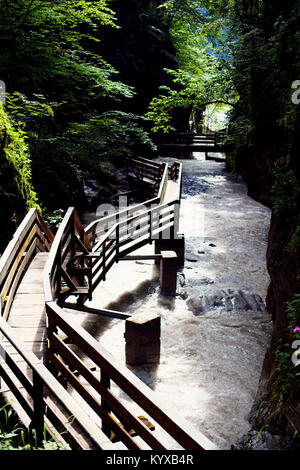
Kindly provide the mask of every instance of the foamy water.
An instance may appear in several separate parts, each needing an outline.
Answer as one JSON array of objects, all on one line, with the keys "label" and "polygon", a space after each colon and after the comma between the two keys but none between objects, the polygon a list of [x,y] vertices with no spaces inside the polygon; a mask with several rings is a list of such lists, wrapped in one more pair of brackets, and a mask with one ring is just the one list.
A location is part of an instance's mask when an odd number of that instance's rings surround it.
[{"label": "foamy water", "polygon": [[[265,299],[269,282],[266,266],[267,237],[270,221],[270,211],[247,196],[245,184],[239,179],[224,173],[224,164],[199,160],[184,160],[184,174],[183,197],[181,208],[181,231],[185,234],[186,246],[186,260],[184,268],[180,271],[176,297],[172,299],[159,295],[159,271],[152,261],[138,262],[124,260],[110,270],[105,283],[100,284],[94,295],[93,301],[86,304],[98,308],[109,308],[133,314],[143,312],[153,312],[161,316],[161,359],[158,366],[130,367],[133,371],[165,401],[167,405],[209,438],[221,449],[227,449],[250,429],[247,417],[255,398],[265,353],[271,337],[272,327],[270,315],[261,308],[251,307],[253,299]],[[125,365],[124,321],[69,312],[70,317],[90,332],[108,351]],[[251,300],[247,310],[243,310],[243,298]],[[153,253],[153,245],[142,248],[142,252]]]}]

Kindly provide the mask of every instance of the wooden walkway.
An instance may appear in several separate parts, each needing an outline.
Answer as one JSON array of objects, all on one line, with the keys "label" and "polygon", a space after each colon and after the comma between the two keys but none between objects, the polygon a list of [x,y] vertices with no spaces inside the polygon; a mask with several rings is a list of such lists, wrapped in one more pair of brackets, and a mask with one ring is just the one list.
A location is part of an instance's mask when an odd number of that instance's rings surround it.
[{"label": "wooden walkway", "polygon": [[[39,252],[34,258],[24,276],[17,290],[10,312],[8,323],[21,341],[23,341],[27,351],[31,351],[36,355],[38,360],[44,361],[47,348],[46,325],[45,306],[43,284],[43,270],[48,256],[48,252]],[[17,351],[9,343],[5,338],[4,343],[5,348],[10,354],[13,359],[26,374],[28,378],[32,379],[32,373],[31,369]],[[10,391],[8,386],[2,380],[0,390],[12,404],[14,397]],[[4,364],[4,368],[8,371],[9,367]],[[20,383],[20,389],[23,388]]]},{"label": "wooden walkway", "polygon": [[43,360],[47,349],[46,326],[45,306],[43,284],[43,272],[48,255],[48,253],[42,252],[36,254],[17,290],[16,295],[10,313],[8,324],[14,329],[20,339],[24,342],[28,349],[36,354],[38,358]]},{"label": "wooden walkway", "polygon": [[[96,314],[114,316],[114,312],[87,308],[84,304],[101,282],[105,281],[107,273],[114,264],[139,248],[151,243],[171,227],[173,235],[177,234],[176,218],[181,195],[182,165],[176,161],[171,165],[155,163],[141,158],[131,163],[128,170],[140,181],[151,180],[153,187],[153,198],[133,208],[141,211],[137,215],[127,214],[124,222],[122,211],[118,213],[112,227],[107,232],[107,224],[111,219],[111,215],[95,221],[85,230],[74,208],[69,208],[54,238],[50,231],[35,209],[30,210],[0,260],[1,317],[0,322],[0,374],[2,391],[25,425],[37,430],[41,439],[44,425],[59,443],[66,439],[71,449],[98,449],[107,450],[125,448],[132,450],[168,450],[168,438],[173,439],[179,447],[188,450],[216,449],[215,445],[201,433],[189,426],[187,422],[159,401],[158,397],[126,367],[118,362],[85,330],[79,325],[71,325],[63,307],[71,308],[66,301],[69,296],[78,295],[77,304],[72,304],[74,309]],[[141,416],[163,429],[164,436],[160,437],[144,423]],[[121,398],[125,393],[139,412],[134,413]],[[65,389],[67,385],[76,393],[72,394]],[[129,317],[115,312],[124,319]],[[111,443],[112,432],[115,437]]]}]

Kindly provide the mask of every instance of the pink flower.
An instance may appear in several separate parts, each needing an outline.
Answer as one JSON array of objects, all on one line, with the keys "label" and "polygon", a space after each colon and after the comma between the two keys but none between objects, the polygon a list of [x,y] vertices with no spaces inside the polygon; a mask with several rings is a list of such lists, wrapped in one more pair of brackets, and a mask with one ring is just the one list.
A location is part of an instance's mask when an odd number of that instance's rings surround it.
[{"label": "pink flower", "polygon": [[299,333],[300,331],[300,327],[297,326],[293,331],[295,333]]}]

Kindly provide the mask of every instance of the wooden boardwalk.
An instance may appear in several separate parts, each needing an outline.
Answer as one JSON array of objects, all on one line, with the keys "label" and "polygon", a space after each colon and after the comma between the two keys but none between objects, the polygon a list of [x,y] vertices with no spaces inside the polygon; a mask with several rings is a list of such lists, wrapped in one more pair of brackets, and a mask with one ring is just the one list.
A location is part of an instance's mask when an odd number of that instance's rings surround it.
[{"label": "wooden boardwalk", "polygon": [[[36,430],[41,440],[45,424],[48,431],[60,443],[66,439],[71,449],[87,449],[118,450],[124,447],[131,450],[168,450],[168,438],[173,439],[178,447],[188,450],[215,449],[215,445],[201,433],[189,426],[187,422],[163,404],[154,393],[126,367],[117,361],[80,325],[71,325],[63,309],[69,296],[79,295],[75,308],[84,311],[84,304],[115,263],[141,247],[151,243],[167,229],[177,230],[176,220],[181,193],[182,165],[176,161],[172,165],[155,163],[141,158],[132,162],[129,169],[138,180],[151,179],[153,187],[153,198],[134,207],[135,211],[143,209],[143,213],[122,219],[122,211],[118,213],[113,226],[103,232],[111,216],[94,221],[88,228],[84,229],[74,208],[69,208],[56,234],[55,238],[35,209],[31,209],[18,229],[0,260],[0,291],[1,307],[0,332],[3,336],[0,342],[0,389],[18,414],[24,425]],[[163,436],[159,436],[145,424],[141,417],[162,428]],[[125,394],[132,401],[130,406],[120,398]],[[127,223],[134,224],[134,231],[127,229]],[[95,314],[102,315],[103,311],[92,309]],[[69,393],[68,386],[77,394]],[[133,413],[132,404],[138,410]],[[48,369],[45,365],[46,353]],[[112,432],[115,437],[111,443]]]},{"label": "wooden boardwalk", "polygon": [[[46,325],[45,306],[43,284],[43,271],[48,255],[47,251],[36,254],[17,290],[14,301],[12,305],[8,321],[9,324],[26,347],[26,350],[34,353],[40,360],[44,361],[47,348]],[[14,350],[13,346],[9,345],[8,341],[4,339],[4,344],[14,359],[26,374],[31,378],[31,370],[27,365],[22,357]],[[10,401],[14,399],[9,392],[9,388],[2,381],[0,391],[6,394]],[[5,365],[6,370],[10,369]]]}]

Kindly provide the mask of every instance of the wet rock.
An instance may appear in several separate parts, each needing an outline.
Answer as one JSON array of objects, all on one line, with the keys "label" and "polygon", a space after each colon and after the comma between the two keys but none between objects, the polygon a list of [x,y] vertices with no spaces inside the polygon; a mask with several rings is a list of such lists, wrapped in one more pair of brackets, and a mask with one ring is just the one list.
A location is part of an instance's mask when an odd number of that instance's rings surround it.
[{"label": "wet rock", "polygon": [[179,292],[178,293],[180,297],[184,300],[186,300],[189,296],[188,292],[185,290],[179,290]]},{"label": "wet rock", "polygon": [[230,298],[229,297],[225,297],[225,308],[227,312],[231,312],[233,309],[233,304]]},{"label": "wet rock", "polygon": [[192,296],[194,297],[189,298],[187,302],[187,307],[188,305],[189,310],[193,312],[193,314],[197,316],[202,314],[206,312],[203,309],[203,307],[202,298],[197,298],[196,296]]},{"label": "wet rock", "polygon": [[291,450],[293,446],[291,442],[285,438],[279,435],[272,434],[268,431],[264,430],[261,432],[253,430],[251,431],[245,436],[236,444],[232,445],[231,450],[253,450],[257,451],[270,450]]},{"label": "wet rock", "polygon": [[241,311],[249,310],[248,305],[248,304],[245,299],[241,296],[239,292],[238,292],[234,294],[233,299],[233,306],[234,310]]},{"label": "wet rock", "polygon": [[183,273],[179,273],[178,276],[178,282],[181,287],[184,287],[186,284],[185,275]]},{"label": "wet rock", "polygon": [[188,253],[187,253],[185,257],[186,261],[192,262],[196,262],[199,261],[199,257],[198,257],[195,255]]},{"label": "wet rock", "polygon": [[207,285],[214,284],[214,280],[213,280],[209,278],[201,278],[203,279],[199,279],[198,282],[199,285]]},{"label": "wet rock", "polygon": [[200,315],[204,313],[218,309],[222,309],[228,312],[235,311],[239,312],[250,311],[265,311],[265,306],[263,301],[259,295],[246,292],[241,290],[237,291],[232,289],[218,291],[211,295],[205,296],[196,296],[192,294],[193,290],[192,292],[187,303],[188,308],[196,315]]}]

